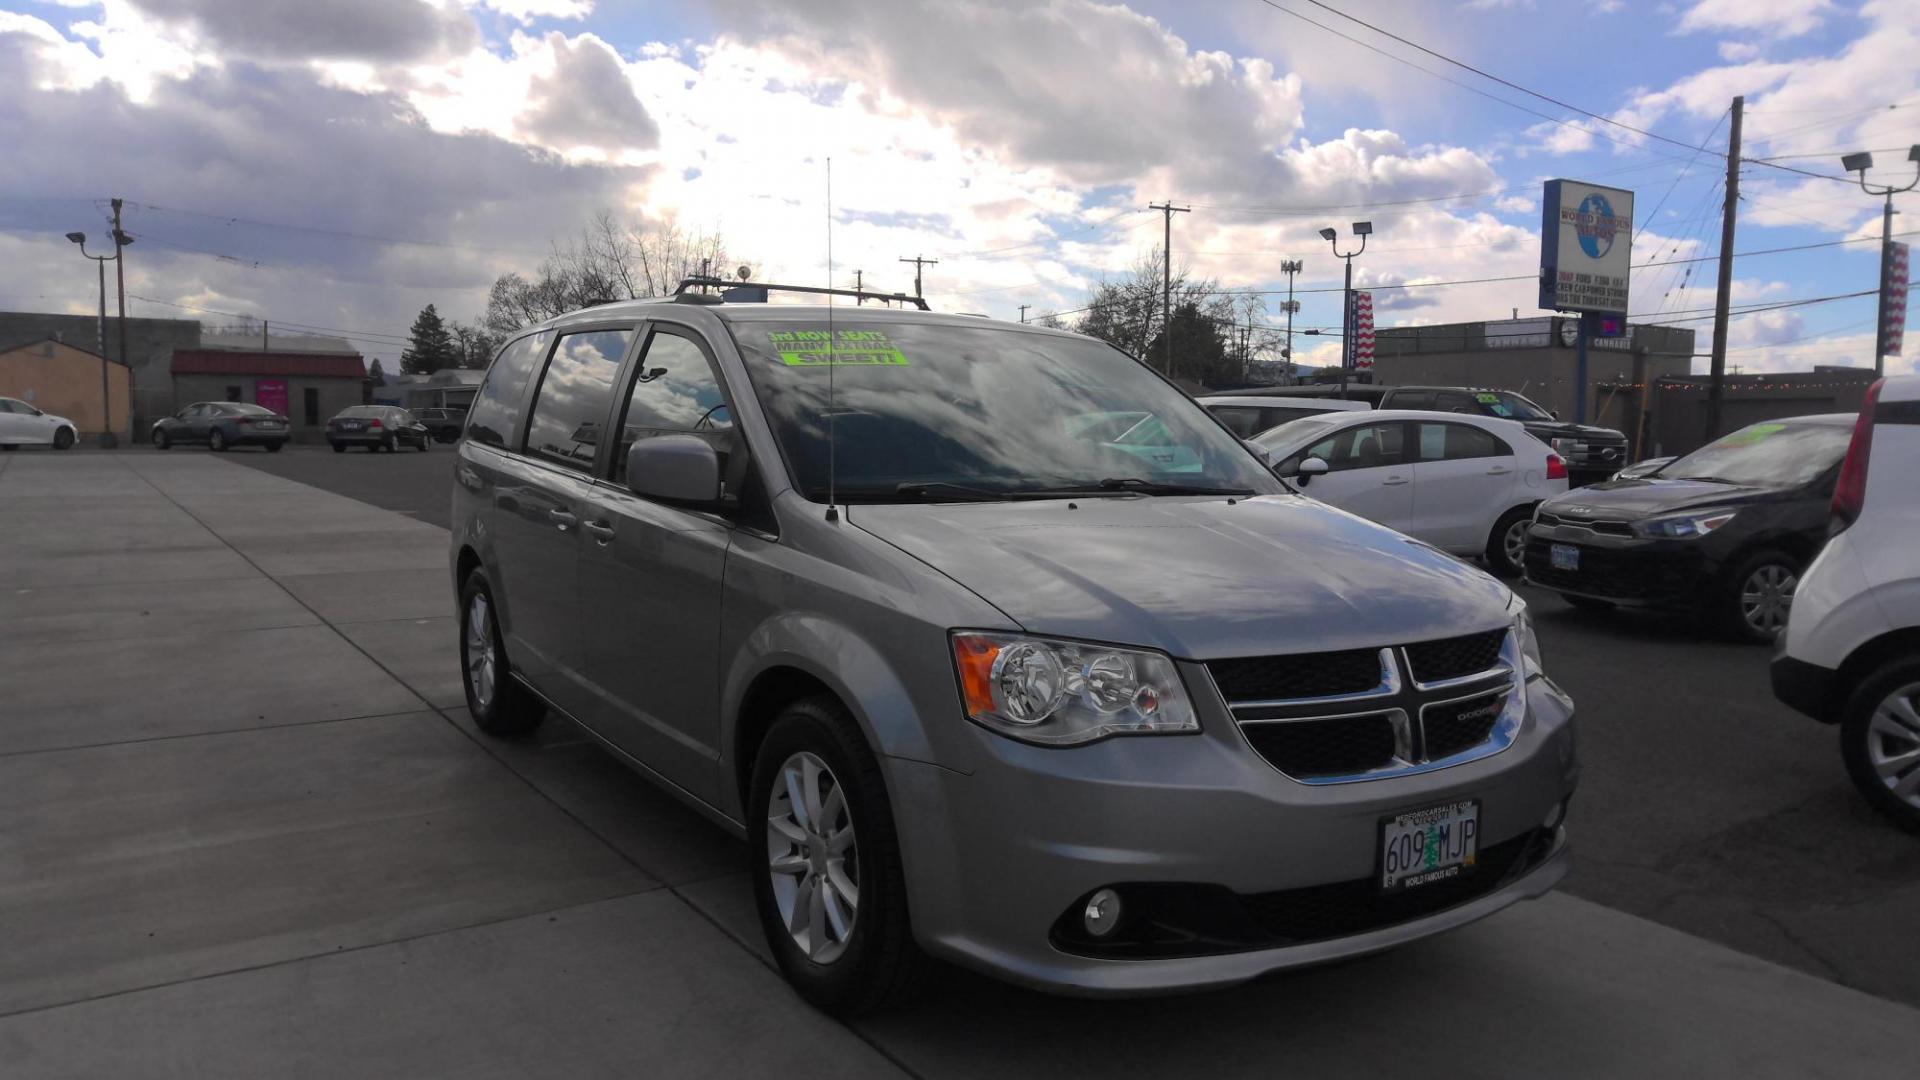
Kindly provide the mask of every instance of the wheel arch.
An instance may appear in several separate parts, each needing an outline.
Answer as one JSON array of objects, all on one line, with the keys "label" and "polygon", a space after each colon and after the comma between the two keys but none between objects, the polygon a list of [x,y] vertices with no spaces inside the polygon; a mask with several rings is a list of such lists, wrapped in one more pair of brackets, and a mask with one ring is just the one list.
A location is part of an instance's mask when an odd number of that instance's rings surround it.
[{"label": "wheel arch", "polygon": [[1904,627],[1875,637],[1855,648],[1839,666],[1828,690],[1825,713],[1821,719],[1837,723],[1841,711],[1854,690],[1877,669],[1888,662],[1903,656],[1920,657],[1920,627]]}]

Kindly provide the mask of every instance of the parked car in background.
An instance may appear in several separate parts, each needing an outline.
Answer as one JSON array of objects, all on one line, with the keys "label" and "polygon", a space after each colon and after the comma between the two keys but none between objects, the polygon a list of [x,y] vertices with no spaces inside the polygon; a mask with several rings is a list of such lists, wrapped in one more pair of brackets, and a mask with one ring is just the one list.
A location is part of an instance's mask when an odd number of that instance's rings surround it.
[{"label": "parked car in background", "polygon": [[1366,402],[1335,399],[1304,399],[1238,392],[1204,396],[1196,399],[1240,437],[1249,438],[1295,419],[1332,412],[1366,410],[1372,407]]},{"label": "parked car in background", "polygon": [[1394,529],[1453,554],[1483,558],[1497,574],[1518,576],[1528,527],[1536,503],[1568,490],[1564,461],[1515,422],[1473,415],[1397,410],[1332,413],[1295,420],[1254,438],[1253,443],[1266,451],[1277,472],[1312,497]]},{"label": "parked car in background", "polygon": [[1677,458],[1673,455],[1645,459],[1622,469],[1611,476],[1612,480],[1634,479],[1654,475]]},{"label": "parked car in background", "polygon": [[156,422],[150,429],[150,439],[156,449],[166,450],[176,445],[205,444],[216,453],[244,445],[258,445],[277,453],[291,437],[290,424],[286,417],[257,404],[223,401],[196,403]]},{"label": "parked car in background", "polygon": [[804,998],[839,1015],[895,1000],[932,954],[1032,986],[1115,996],[1240,983],[1270,971],[1374,952],[1456,927],[1553,888],[1569,865],[1564,813],[1577,778],[1571,703],[1545,675],[1526,607],[1505,585],[1420,543],[1290,493],[1255,453],[1159,374],[1100,340],[1043,328],[899,309],[724,302],[693,296],[600,305],[520,332],[494,357],[457,450],[449,559],[470,717],[490,735],[525,734],[549,709],[563,713],[745,842],[756,910],[774,962]]},{"label": "parked car in background", "polygon": [[77,429],[72,420],[44,412],[28,402],[16,398],[0,397],[0,450],[12,451],[23,445],[47,445],[59,450],[70,449],[76,441]]},{"label": "parked car in background", "polygon": [[[1430,410],[1470,414],[1520,421],[1528,431],[1562,456],[1568,470],[1570,486],[1576,487],[1609,479],[1627,459],[1627,438],[1617,430],[1559,420],[1553,413],[1519,393],[1502,389],[1440,386],[1384,386],[1361,384],[1348,386],[1346,399],[1364,401],[1379,409]],[[1276,396],[1340,400],[1339,386],[1321,384],[1309,386],[1269,388]]]},{"label": "parked car in background", "polygon": [[1605,482],[1542,503],[1530,531],[1525,557],[1527,579],[1560,594],[1578,607],[1604,608],[1619,604],[1691,610],[1703,613],[1740,638],[1770,642],[1787,623],[1799,576],[1825,543],[1829,507],[1854,418],[1842,413],[1753,424],[1681,457],[1652,477]]},{"label": "parked car in background", "polygon": [[1771,666],[1772,685],[1778,699],[1823,722],[1838,725],[1843,760],[1854,783],[1874,806],[1908,829],[1920,831],[1920,538],[1920,379],[1918,375],[1886,378],[1870,388],[1853,430],[1831,502],[1831,538],[1800,580],[1785,634]]},{"label": "parked car in background", "polygon": [[402,445],[413,446],[423,452],[429,449],[433,437],[428,427],[416,420],[408,410],[394,406],[364,405],[347,408],[329,420],[326,426],[326,439],[335,452],[344,452],[349,446],[362,446],[371,451],[395,451]]},{"label": "parked car in background", "polygon": [[427,428],[435,442],[450,443],[457,441],[466,423],[467,411],[463,409],[434,407],[410,410],[415,420]]}]

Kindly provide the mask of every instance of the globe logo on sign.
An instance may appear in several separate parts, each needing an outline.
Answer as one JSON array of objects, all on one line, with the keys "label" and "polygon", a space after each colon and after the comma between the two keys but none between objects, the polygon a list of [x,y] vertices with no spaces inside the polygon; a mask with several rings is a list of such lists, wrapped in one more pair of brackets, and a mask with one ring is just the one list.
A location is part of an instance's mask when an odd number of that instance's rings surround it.
[{"label": "globe logo on sign", "polygon": [[1590,258],[1598,259],[1603,257],[1610,251],[1615,239],[1618,225],[1611,205],[1604,196],[1596,192],[1583,199],[1578,208],[1575,224],[1579,244],[1583,252]]}]

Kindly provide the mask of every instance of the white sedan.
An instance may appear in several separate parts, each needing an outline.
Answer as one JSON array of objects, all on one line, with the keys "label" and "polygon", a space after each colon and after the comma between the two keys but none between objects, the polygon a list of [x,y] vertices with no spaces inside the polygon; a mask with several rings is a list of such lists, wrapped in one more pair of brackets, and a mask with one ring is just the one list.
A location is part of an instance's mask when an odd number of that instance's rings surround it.
[{"label": "white sedan", "polygon": [[1319,500],[1387,526],[1455,555],[1484,557],[1492,570],[1508,577],[1519,575],[1533,508],[1540,502],[1569,488],[1564,460],[1515,421],[1466,414],[1407,410],[1375,410],[1362,413],[1328,413],[1283,424],[1251,440],[1265,451],[1277,472]]},{"label": "white sedan", "polygon": [[64,450],[70,448],[76,440],[78,430],[72,420],[46,413],[29,403],[15,398],[0,397],[0,449],[12,450],[22,445],[49,445],[56,449]]}]

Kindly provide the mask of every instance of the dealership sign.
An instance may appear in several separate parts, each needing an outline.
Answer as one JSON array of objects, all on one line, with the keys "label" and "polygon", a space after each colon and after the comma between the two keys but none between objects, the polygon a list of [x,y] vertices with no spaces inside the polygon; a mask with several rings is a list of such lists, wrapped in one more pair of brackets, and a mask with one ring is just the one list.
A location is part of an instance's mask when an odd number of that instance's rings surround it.
[{"label": "dealership sign", "polygon": [[1633,192],[1557,178],[1546,182],[1544,191],[1539,306],[1551,310],[1624,315],[1627,311],[1633,227]]}]

